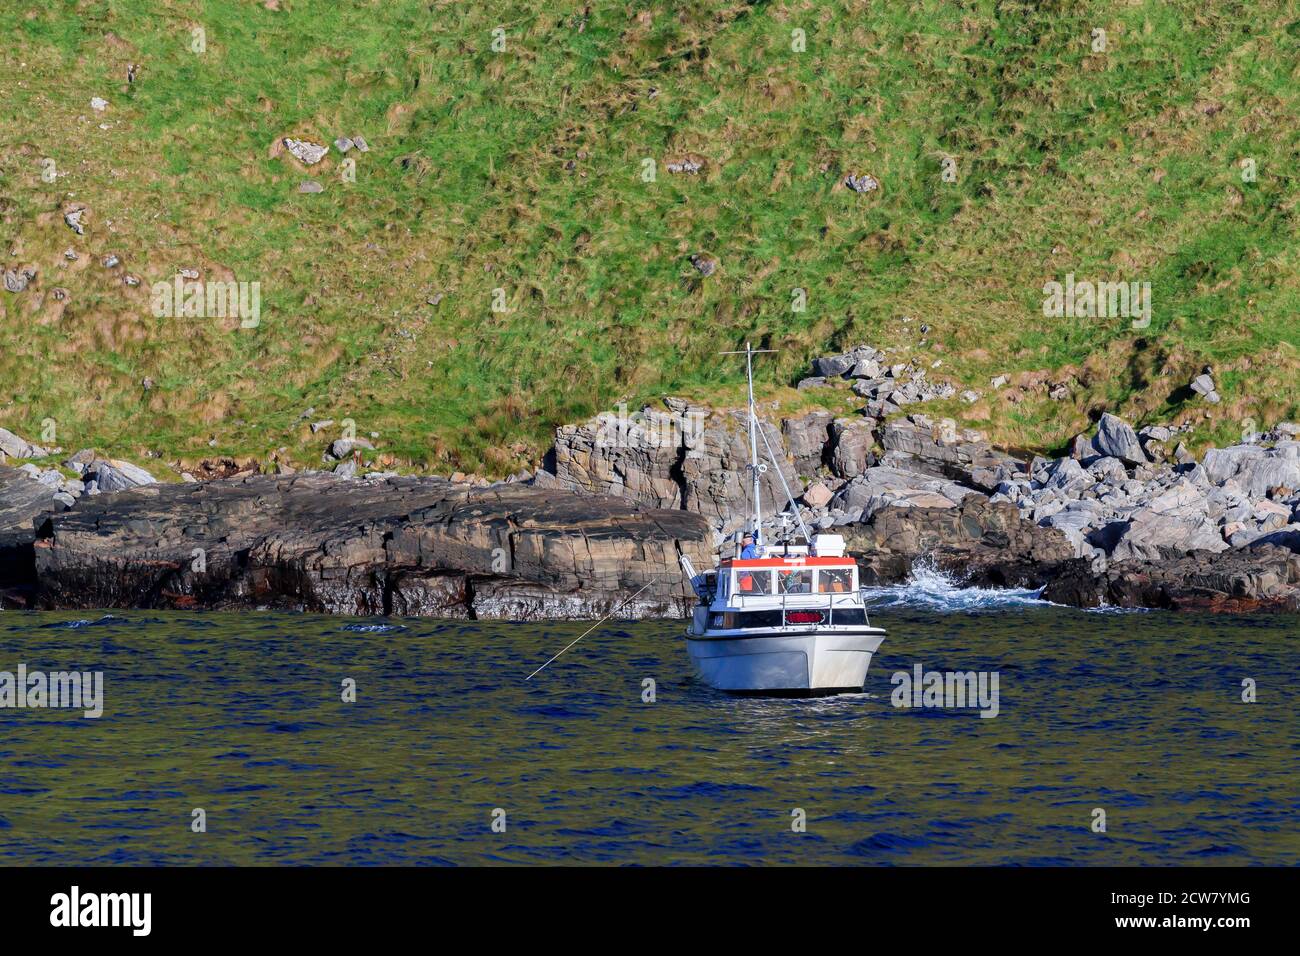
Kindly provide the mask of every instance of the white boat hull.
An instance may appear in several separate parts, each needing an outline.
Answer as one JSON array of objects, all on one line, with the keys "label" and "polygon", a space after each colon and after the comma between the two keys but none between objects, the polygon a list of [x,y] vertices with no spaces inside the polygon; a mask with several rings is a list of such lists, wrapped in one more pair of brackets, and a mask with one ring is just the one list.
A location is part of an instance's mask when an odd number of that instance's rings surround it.
[{"label": "white boat hull", "polygon": [[698,676],[711,688],[737,693],[816,694],[862,691],[872,655],[885,638],[885,630],[877,628],[856,628],[852,630],[783,631],[741,636],[722,634],[687,635],[688,650]]}]

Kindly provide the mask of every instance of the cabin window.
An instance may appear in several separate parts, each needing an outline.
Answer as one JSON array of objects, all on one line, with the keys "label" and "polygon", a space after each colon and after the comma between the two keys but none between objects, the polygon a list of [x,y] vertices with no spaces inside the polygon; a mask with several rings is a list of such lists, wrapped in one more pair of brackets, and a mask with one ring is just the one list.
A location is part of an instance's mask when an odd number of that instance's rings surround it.
[{"label": "cabin window", "polygon": [[834,608],[831,623],[835,625],[864,625],[868,623],[865,610],[861,608]]},{"label": "cabin window", "polygon": [[731,611],[711,614],[712,627],[726,629],[763,628],[783,627],[783,612],[779,609],[772,610],[735,612]]},{"label": "cabin window", "polygon": [[813,577],[813,570],[794,570],[786,571],[782,570],[777,572],[779,592],[783,594],[805,594],[812,593]]},{"label": "cabin window", "polygon": [[819,571],[818,593],[848,593],[852,591],[852,568],[826,568]]},{"label": "cabin window", "polygon": [[772,593],[771,571],[764,569],[738,569],[735,573],[735,593],[746,595],[764,595]]}]

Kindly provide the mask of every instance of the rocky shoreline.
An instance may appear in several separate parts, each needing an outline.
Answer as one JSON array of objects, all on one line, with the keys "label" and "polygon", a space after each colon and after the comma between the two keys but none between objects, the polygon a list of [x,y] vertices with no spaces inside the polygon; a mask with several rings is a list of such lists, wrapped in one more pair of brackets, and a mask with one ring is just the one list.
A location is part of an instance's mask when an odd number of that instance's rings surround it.
[{"label": "rocky shoreline", "polygon": [[285,477],[257,476],[188,484],[154,484],[92,498],[63,514],[35,513],[31,534],[8,532],[0,545],[4,571],[1,593],[6,606],[41,608],[279,608],[341,614],[533,619],[601,617],[640,590],[622,612],[635,617],[684,616],[691,594],[676,567],[680,553],[705,562],[711,533],[702,517],[683,511],[658,511],[617,499],[594,500],[515,484],[481,489],[436,478],[349,479],[324,473]]},{"label": "rocky shoreline", "polygon": [[[0,465],[0,605],[11,608],[287,608],[333,613],[520,619],[683,616],[692,599],[677,563],[682,554],[704,568],[747,511],[744,415],[667,398],[662,405],[560,428],[545,468],[501,482],[401,476],[374,470],[382,461],[369,441],[330,442],[325,453],[333,471],[270,475],[214,470],[211,479],[158,484],[144,469],[85,450],[61,462],[63,469]],[[783,481],[797,497],[807,525],[842,533],[868,584],[901,584],[921,559],[971,586],[1041,588],[1045,598],[1062,604],[1227,611],[1300,611],[1300,427],[1286,424],[1194,459],[1178,441],[1178,425],[1134,428],[1107,413],[1059,459],[1020,459],[950,420],[907,411],[907,406],[954,396],[956,388],[865,346],[818,360],[801,390],[846,386],[866,404],[855,417],[819,410],[788,417],[768,413],[762,439],[778,462],[760,477],[766,510],[784,500]],[[0,429],[0,455],[39,460],[55,454]],[[1218,398],[1208,372],[1189,387],[1206,402]]]}]

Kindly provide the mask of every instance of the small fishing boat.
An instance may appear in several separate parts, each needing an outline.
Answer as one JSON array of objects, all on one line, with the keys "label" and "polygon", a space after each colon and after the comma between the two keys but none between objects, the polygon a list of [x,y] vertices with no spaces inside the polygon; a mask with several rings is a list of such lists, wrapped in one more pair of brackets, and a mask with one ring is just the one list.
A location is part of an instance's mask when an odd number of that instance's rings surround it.
[{"label": "small fishing boat", "polygon": [[845,554],[843,537],[833,534],[809,534],[779,467],[777,472],[789,503],[783,528],[794,522],[799,527],[771,545],[763,543],[759,476],[767,470],[757,454],[760,434],[774,465],[776,456],[758,426],[752,383],[752,356],[766,350],[752,350],[747,343],[745,351],[722,354],[745,354],[747,365],[753,514],[747,530],[737,533],[714,570],[698,574],[686,556],[681,562],[699,600],[685,634],[688,652],[699,677],[711,687],[729,692],[769,695],[809,696],[862,691],[871,658],[886,636],[885,630],[870,625],[855,560]]}]

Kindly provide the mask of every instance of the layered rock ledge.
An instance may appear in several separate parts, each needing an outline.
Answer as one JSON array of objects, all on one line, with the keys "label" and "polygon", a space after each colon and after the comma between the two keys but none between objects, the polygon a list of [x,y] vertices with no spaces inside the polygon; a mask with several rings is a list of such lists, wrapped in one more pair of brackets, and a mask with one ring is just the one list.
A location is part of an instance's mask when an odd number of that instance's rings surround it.
[{"label": "layered rock ledge", "polygon": [[315,612],[517,619],[601,617],[640,591],[619,613],[633,618],[684,615],[691,593],[677,566],[680,553],[706,565],[713,539],[705,519],[688,511],[651,509],[624,499],[584,497],[520,485],[474,488],[437,478],[392,478],[364,481],[312,473],[289,477],[262,476],[191,484],[157,484],[87,499],[63,514],[35,516],[29,567],[14,562],[8,580],[1,580],[9,605],[45,608],[289,608]]}]

